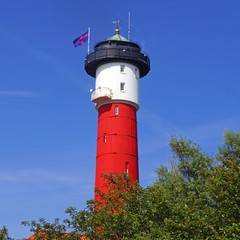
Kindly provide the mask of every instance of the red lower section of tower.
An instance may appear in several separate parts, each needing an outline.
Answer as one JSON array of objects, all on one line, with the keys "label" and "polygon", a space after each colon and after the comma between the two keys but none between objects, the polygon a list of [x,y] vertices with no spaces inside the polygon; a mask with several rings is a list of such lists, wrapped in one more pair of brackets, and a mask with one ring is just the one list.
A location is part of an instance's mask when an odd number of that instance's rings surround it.
[{"label": "red lower section of tower", "polygon": [[104,182],[104,178],[102,176],[103,173],[127,173],[130,177],[132,182],[135,182],[139,180],[138,173],[138,154],[137,135],[136,112],[136,108],[131,105],[123,103],[111,103],[100,106],[98,110],[98,126],[97,145],[96,168],[95,188],[96,188],[106,193],[106,187],[103,187]]}]

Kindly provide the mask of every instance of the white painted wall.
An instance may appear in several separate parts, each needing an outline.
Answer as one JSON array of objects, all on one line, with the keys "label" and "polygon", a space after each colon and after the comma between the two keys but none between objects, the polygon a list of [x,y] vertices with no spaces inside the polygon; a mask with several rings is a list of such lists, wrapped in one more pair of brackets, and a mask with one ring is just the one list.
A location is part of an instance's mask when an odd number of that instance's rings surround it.
[{"label": "white painted wall", "polygon": [[[96,77],[95,88],[97,89],[101,87],[106,87],[112,90],[112,101],[119,100],[127,101],[138,107],[139,105],[139,71],[138,67],[128,63],[120,62],[116,62],[112,63],[107,63],[102,65],[97,68],[96,73]],[[120,87],[121,83],[124,83],[124,90],[121,90]],[[121,65],[125,66],[124,67],[124,71],[121,73]]]}]

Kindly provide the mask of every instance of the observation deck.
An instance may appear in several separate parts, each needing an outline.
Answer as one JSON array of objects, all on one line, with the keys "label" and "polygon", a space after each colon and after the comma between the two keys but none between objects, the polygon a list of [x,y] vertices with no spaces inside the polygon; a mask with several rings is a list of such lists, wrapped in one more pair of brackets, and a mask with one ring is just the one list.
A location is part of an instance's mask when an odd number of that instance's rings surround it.
[{"label": "observation deck", "polygon": [[99,103],[106,100],[110,100],[111,99],[113,94],[112,95],[112,90],[110,88],[104,87],[100,87],[98,88],[93,91],[92,92],[91,97],[91,101],[95,103]]},{"label": "observation deck", "polygon": [[140,78],[145,76],[150,70],[150,61],[149,56],[141,52],[141,48],[138,44],[131,42],[127,40],[114,40],[117,39],[113,37],[95,45],[93,52],[88,54],[85,59],[85,70],[90,76],[95,77],[98,66],[109,62],[115,62],[117,61],[124,62],[136,65],[139,68]]}]

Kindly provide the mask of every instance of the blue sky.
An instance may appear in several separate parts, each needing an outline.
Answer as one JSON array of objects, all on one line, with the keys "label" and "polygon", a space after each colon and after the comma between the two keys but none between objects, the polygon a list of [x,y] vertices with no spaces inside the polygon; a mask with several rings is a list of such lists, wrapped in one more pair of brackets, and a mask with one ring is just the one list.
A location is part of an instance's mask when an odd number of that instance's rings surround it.
[{"label": "blue sky", "polygon": [[72,41],[91,27],[91,50],[95,43],[114,35],[113,20],[120,20],[121,34],[127,37],[127,13],[131,11],[131,40],[139,43],[144,51],[148,53],[151,60],[151,72],[140,82],[140,109],[138,113],[138,122],[140,182],[143,186],[148,186],[154,181],[156,168],[162,164],[168,165],[171,154],[168,145],[168,140],[171,135],[182,135],[200,144],[203,150],[213,154],[221,143],[225,129],[239,130],[240,114],[239,108],[240,102],[240,17],[239,13],[240,1],[236,0],[187,0],[135,1],[123,0],[119,2],[107,0],[82,1],[78,0],[45,0],[39,1],[23,0],[1,1],[0,12],[0,168],[0,226],[6,225],[10,231],[10,235],[15,238],[22,238],[30,235],[29,229],[19,224],[24,220],[32,220],[43,217],[50,221],[56,217],[65,218],[64,210],[70,206],[76,206],[79,210],[85,206],[85,202],[93,197],[95,162],[95,145],[97,121],[97,114],[90,100],[89,89],[94,88],[94,79],[84,72],[84,59],[88,45],[74,48]]}]

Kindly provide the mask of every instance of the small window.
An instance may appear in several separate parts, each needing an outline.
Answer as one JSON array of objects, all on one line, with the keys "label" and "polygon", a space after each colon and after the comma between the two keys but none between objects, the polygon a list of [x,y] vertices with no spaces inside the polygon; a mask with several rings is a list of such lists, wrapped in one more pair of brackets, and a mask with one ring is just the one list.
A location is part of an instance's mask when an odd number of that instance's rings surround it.
[{"label": "small window", "polygon": [[125,69],[125,65],[120,65],[120,72],[123,73]]},{"label": "small window", "polygon": [[116,105],[114,111],[115,115],[118,115],[119,113],[119,107],[117,106]]},{"label": "small window", "polygon": [[103,138],[103,143],[106,143],[107,141],[107,137],[105,132]]},{"label": "small window", "polygon": [[125,172],[128,176],[129,171],[128,166],[128,162],[125,162]]},{"label": "small window", "polygon": [[123,91],[125,90],[125,83],[121,82],[120,85],[120,90]]},{"label": "small window", "polygon": [[135,77],[138,78],[138,70],[139,69],[135,68]]}]

